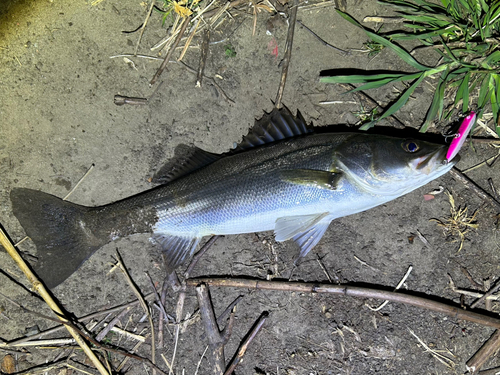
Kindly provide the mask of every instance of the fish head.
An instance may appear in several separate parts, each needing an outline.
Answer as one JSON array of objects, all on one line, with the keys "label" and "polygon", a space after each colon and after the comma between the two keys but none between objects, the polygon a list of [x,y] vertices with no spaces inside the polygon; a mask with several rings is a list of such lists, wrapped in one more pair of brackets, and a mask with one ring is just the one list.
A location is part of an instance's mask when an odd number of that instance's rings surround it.
[{"label": "fish head", "polygon": [[345,174],[358,188],[375,195],[398,196],[405,194],[433,180],[449,171],[460,159],[458,155],[448,162],[446,158],[447,146],[415,139],[407,139],[376,135],[361,134],[355,136],[336,149],[334,159],[338,166]]}]

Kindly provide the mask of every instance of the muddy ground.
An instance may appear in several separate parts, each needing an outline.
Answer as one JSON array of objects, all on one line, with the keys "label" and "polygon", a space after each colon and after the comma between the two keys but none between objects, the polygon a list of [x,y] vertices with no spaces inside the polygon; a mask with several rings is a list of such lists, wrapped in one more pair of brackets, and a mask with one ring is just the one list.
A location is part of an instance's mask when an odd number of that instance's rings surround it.
[{"label": "muddy ground", "polygon": [[[149,5],[137,0],[105,0],[96,5],[81,1],[54,0],[1,2],[0,9],[0,223],[15,243],[24,237],[23,229],[12,215],[9,193],[13,187],[28,187],[64,197],[94,163],[94,169],[68,200],[85,205],[102,205],[152,188],[148,180],[172,155],[176,145],[183,143],[219,153],[232,147],[264,111],[271,111],[278,89],[287,30],[286,20],[276,21],[271,35],[265,32],[270,13],[259,11],[254,35],[252,14],[234,13],[212,35],[212,43],[205,71],[235,103],[230,105],[209,82],[196,89],[194,76],[181,66],[172,63],[159,81],[164,82],[146,106],[118,106],[113,103],[114,94],[147,98],[159,87],[148,84],[161,62],[135,57],[129,62],[110,56],[133,53],[138,34],[123,34],[141,25]],[[499,243],[494,210],[447,175],[399,199],[369,211],[334,221],[318,246],[290,274],[298,249],[292,241],[277,245],[269,232],[221,237],[196,266],[193,276],[222,275],[329,282],[322,263],[332,281],[392,289],[412,265],[413,269],[403,289],[452,303],[460,303],[459,295],[450,290],[448,274],[460,288],[475,289],[462,271],[464,267],[477,282],[495,281],[500,274]],[[249,348],[236,374],[465,374],[465,364],[494,330],[417,308],[391,303],[374,313],[366,305],[379,305],[380,301],[283,292],[211,288],[216,313],[222,312],[239,294],[244,296],[237,309],[234,331],[225,351],[229,360],[255,321],[265,310],[271,315]],[[338,86],[319,83],[319,71],[336,68],[408,69],[387,49],[375,57],[356,50],[344,57],[318,41],[298,24],[283,101],[292,111],[298,110],[317,126],[357,123],[360,104]],[[158,252],[144,235],[114,241],[100,250],[67,281],[52,291],[68,312],[78,317],[136,299],[120,271],[109,274],[117,248],[136,283],[145,294],[152,291],[145,272],[161,287],[165,275]],[[329,43],[343,49],[362,49],[367,36],[340,17],[330,3],[327,7],[299,9],[297,18]],[[194,290],[189,288],[183,316],[196,315],[179,338],[174,374],[194,374],[207,344],[202,323],[196,316],[197,304]],[[455,237],[447,237],[431,218],[447,217],[450,206],[445,193],[427,202],[422,195],[441,186],[450,191],[460,206],[467,206],[470,213],[478,209],[478,229],[470,231],[460,253]],[[49,327],[54,323],[26,313],[1,296],[0,301],[0,338],[6,342]],[[31,309],[50,313],[44,303],[29,293],[28,283],[9,256],[0,250],[0,289],[3,294]],[[431,79],[397,116],[409,127],[419,127],[431,99]],[[63,349],[28,349],[15,355],[19,370],[53,361]],[[149,49],[168,32],[154,12],[139,48],[139,54],[155,56]],[[477,143],[474,150],[466,143],[458,169],[465,169],[498,153],[493,147]],[[347,11],[360,21],[365,15],[391,14],[387,7],[370,1],[348,1]],[[498,164],[492,168],[482,167],[467,174],[489,192],[488,177],[500,187]],[[148,324],[138,322],[143,314],[137,307],[120,322],[120,327],[147,336]],[[165,332],[164,347],[156,351],[159,367],[167,369],[161,354],[171,362],[174,345],[172,333]],[[198,66],[200,39],[196,36],[183,61],[194,68]],[[393,86],[369,93],[384,106],[395,97]],[[410,332],[451,360],[448,368],[429,353]],[[106,342],[130,349],[137,343],[113,333]],[[128,374],[152,373],[133,359],[126,367]],[[168,290],[166,311],[175,317],[176,294]],[[36,248],[28,240],[18,247],[25,253],[36,255]],[[212,373],[205,356],[197,374]],[[436,55],[420,55],[420,59],[431,65],[438,60]],[[150,356],[150,344],[145,343],[137,353]],[[418,239],[409,241],[419,231],[429,242],[428,246]],[[110,359],[115,367],[124,357],[112,354]],[[494,357],[486,367],[500,366],[500,360]],[[226,56],[229,44],[237,55]],[[499,312],[499,304],[493,303],[493,316]],[[76,361],[85,361],[77,349]],[[440,133],[443,127],[433,128],[429,132]],[[339,101],[325,106],[321,101]]]}]

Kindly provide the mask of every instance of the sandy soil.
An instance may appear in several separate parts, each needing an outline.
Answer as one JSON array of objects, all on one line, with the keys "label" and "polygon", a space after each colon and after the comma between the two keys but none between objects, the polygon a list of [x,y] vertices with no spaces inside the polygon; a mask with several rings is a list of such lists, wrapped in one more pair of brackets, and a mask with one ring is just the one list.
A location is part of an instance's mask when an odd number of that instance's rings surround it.
[{"label": "sandy soil", "polygon": [[[148,178],[172,156],[175,146],[182,143],[221,153],[232,147],[264,111],[271,111],[278,88],[287,29],[285,21],[274,22],[273,34],[265,33],[270,14],[259,12],[254,37],[252,16],[239,14],[228,20],[212,34],[212,41],[225,41],[211,45],[205,73],[214,78],[234,104],[228,103],[210,83],[196,89],[194,76],[181,66],[172,63],[160,79],[163,83],[146,106],[115,106],[114,94],[148,98],[158,86],[147,85],[161,62],[132,57],[133,64],[110,56],[133,53],[138,34],[122,34],[141,25],[148,7],[139,1],[106,0],[94,6],[84,1],[51,0],[2,2],[0,9],[0,223],[15,243],[25,235],[11,211],[9,192],[14,186],[37,189],[62,197],[68,193],[93,163],[96,167],[69,199],[83,205],[102,205],[151,188]],[[211,288],[216,313],[222,312],[239,294],[244,296],[237,309],[234,332],[225,350],[228,360],[263,310],[271,315],[249,348],[237,374],[450,374],[466,372],[465,364],[494,330],[413,307],[390,303],[377,313],[366,307],[380,302],[298,293]],[[477,282],[495,281],[500,273],[499,245],[495,212],[451,177],[445,176],[404,197],[366,212],[334,221],[318,246],[293,271],[292,280],[329,282],[319,260],[334,281],[392,289],[412,265],[414,269],[404,285],[409,291],[458,304],[461,298],[449,288],[449,274],[460,288],[476,289],[461,271],[465,268]],[[298,110],[317,126],[356,123],[360,104],[336,86],[319,83],[319,71],[336,68],[406,69],[391,52],[385,50],[374,58],[355,51],[345,58],[321,43],[298,24],[283,102],[293,111]],[[109,273],[117,248],[139,288],[145,293],[152,291],[145,271],[160,285],[165,277],[159,254],[144,235],[119,240],[102,248],[73,276],[53,291],[68,312],[80,316],[132,301],[135,297],[120,272]],[[193,276],[223,275],[289,279],[298,248],[292,243],[275,244],[270,232],[221,238],[198,264]],[[367,39],[363,32],[344,21],[332,6],[298,11],[298,19],[335,47],[361,49]],[[193,374],[207,344],[202,323],[195,314],[198,307],[194,291],[190,288],[183,313],[196,316],[180,335],[174,374]],[[452,192],[458,204],[478,211],[479,229],[470,232],[462,250],[431,219],[449,215],[449,204],[445,193],[425,202],[422,195],[441,186]],[[6,342],[49,327],[54,323],[26,313],[0,296],[0,338]],[[0,254],[0,292],[29,308],[49,314],[45,304],[29,292],[26,279],[3,250]],[[408,127],[419,127],[431,99],[430,84],[425,85],[398,116]],[[52,361],[62,350],[30,349],[16,355],[19,370]],[[139,54],[154,55],[149,49],[168,32],[154,12],[139,48]],[[466,144],[458,167],[462,170],[498,153],[496,149],[479,143],[474,150]],[[361,21],[364,15],[388,14],[387,8],[370,1],[348,2],[348,12]],[[500,187],[498,165],[472,171],[467,175],[488,191],[488,177]],[[149,326],[139,321],[143,313],[137,307],[120,322],[123,328],[146,336]],[[167,370],[161,354],[172,360],[174,338],[166,331],[163,348],[157,350],[157,363]],[[200,40],[196,36],[183,61],[192,67],[198,66]],[[448,368],[427,352],[410,330],[431,348],[451,359],[455,367]],[[383,106],[395,97],[392,86],[371,93]],[[113,333],[107,342],[131,349],[136,342]],[[166,311],[175,317],[176,294],[168,291]],[[145,374],[143,364],[130,360],[127,374]],[[23,251],[36,256],[36,248],[28,240],[19,247]],[[205,356],[197,374],[212,373]],[[419,231],[429,242],[428,246],[418,239],[407,240]],[[137,353],[150,356],[150,344],[145,343]],[[226,57],[225,45],[233,46],[237,56]],[[418,56],[428,63],[436,63],[437,56]],[[123,357],[112,355],[111,360],[115,367]],[[489,361],[488,367],[500,366],[498,358]],[[499,304],[493,303],[493,316],[499,312]],[[336,104],[320,105],[320,101],[340,101]],[[271,52],[278,45],[278,57]],[[85,361],[80,353],[74,358]],[[429,130],[438,134],[442,128]]]}]

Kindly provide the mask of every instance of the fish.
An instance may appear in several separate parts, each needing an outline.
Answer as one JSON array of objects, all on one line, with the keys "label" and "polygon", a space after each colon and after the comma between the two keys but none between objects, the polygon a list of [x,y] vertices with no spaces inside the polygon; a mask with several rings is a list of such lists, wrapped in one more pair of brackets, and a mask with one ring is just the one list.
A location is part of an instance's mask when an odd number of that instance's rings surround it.
[{"label": "fish", "polygon": [[411,138],[405,138],[359,132],[314,132],[312,125],[307,124],[299,113],[295,116],[287,109],[275,110],[260,119],[234,149],[224,154],[213,154],[196,147],[178,146],[173,159],[162,167],[153,178],[160,186],[119,201],[96,207],[81,206],[40,191],[24,188],[13,188],[10,195],[14,214],[37,248],[37,261],[32,267],[49,288],[54,288],[76,271],[94,252],[111,241],[138,233],[147,233],[164,254],[166,271],[171,272],[184,263],[193,253],[202,238],[211,235],[228,235],[268,231],[274,231],[276,242],[292,240],[300,247],[299,258],[306,256],[321,239],[332,220],[364,211],[393,200],[418,188],[448,172],[460,158],[457,154],[452,160],[446,160],[447,146]]}]

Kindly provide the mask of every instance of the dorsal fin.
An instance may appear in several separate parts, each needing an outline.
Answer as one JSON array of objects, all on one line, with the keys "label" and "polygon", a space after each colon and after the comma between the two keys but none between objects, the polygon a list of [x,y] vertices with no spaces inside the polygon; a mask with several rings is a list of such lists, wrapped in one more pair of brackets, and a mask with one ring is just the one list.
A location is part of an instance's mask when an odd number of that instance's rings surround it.
[{"label": "dorsal fin", "polygon": [[274,108],[272,112],[263,116],[260,120],[256,121],[255,125],[236,147],[234,151],[239,151],[269,143],[306,134],[312,132],[313,127],[306,124],[300,112],[297,112],[297,116],[293,116],[291,112],[286,108],[284,107],[281,109]]},{"label": "dorsal fin", "polygon": [[207,152],[195,146],[178,145],[175,149],[173,158],[160,168],[158,172],[152,177],[152,182],[155,183],[165,184],[190,173],[205,166],[210,164],[219,159],[222,156]]}]

